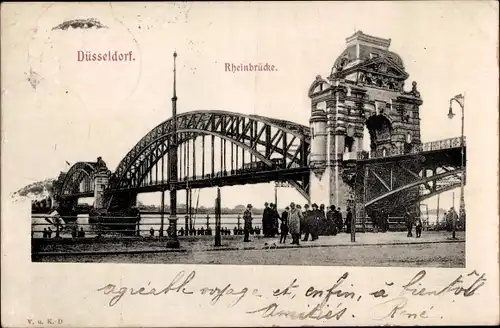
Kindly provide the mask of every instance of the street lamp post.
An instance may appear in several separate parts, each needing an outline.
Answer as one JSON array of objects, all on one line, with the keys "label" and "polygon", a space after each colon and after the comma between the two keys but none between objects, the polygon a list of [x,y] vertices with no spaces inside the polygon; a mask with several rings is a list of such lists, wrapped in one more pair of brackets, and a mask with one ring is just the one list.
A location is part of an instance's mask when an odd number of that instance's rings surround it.
[{"label": "street lamp post", "polygon": [[178,148],[177,131],[177,115],[176,104],[177,100],[176,91],[176,60],[177,54],[175,51],[173,55],[174,68],[173,73],[174,73],[172,105],[172,142],[171,149],[169,149],[169,159],[168,163],[170,175],[170,183],[171,187],[170,192],[170,210],[169,225],[170,233],[166,244],[167,248],[179,248],[180,244],[177,235],[177,185],[176,187],[177,179],[177,152]]},{"label": "street lamp post", "polygon": [[[452,105],[453,101],[457,102],[461,108],[461,137],[460,141],[461,155],[461,170],[462,174],[461,174],[460,197],[460,204],[459,213],[460,217],[463,217],[465,212],[464,191],[465,166],[464,159],[464,150],[465,146],[464,139],[464,101],[465,97],[461,94],[459,94],[450,99],[449,105],[449,109],[448,118],[451,119],[456,115],[453,112]],[[455,239],[456,225],[456,218],[453,214],[452,230],[453,228],[452,238]]]}]

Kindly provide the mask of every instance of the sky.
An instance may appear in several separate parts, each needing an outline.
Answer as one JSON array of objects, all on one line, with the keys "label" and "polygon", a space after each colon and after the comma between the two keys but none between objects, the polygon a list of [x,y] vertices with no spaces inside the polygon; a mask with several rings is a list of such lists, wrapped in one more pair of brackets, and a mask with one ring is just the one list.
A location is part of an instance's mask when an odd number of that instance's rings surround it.
[{"label": "sky", "polygon": [[[391,39],[390,49],[400,55],[410,76],[405,87],[411,90],[411,82],[416,81],[423,100],[420,110],[422,142],[460,136],[460,115],[451,120],[447,118],[449,99],[459,93],[465,94],[465,130],[470,154],[481,154],[485,141],[496,135],[498,92],[497,44],[498,32],[498,3],[485,1],[386,2],[201,3],[140,3],[44,4],[38,3],[4,4],[2,14],[2,65],[2,192],[11,193],[28,184],[48,178],[56,178],[60,171],[70,169],[65,162],[94,161],[100,155],[113,171],[126,153],[149,131],[171,115],[172,77],[172,52],[178,51],[177,97],[179,113],[203,109],[215,109],[280,118],[308,125],[311,104],[306,92],[317,74],[326,77],[345,46],[345,39],[358,30],[371,35]],[[274,200],[273,184],[222,187],[223,204],[228,207],[248,203],[259,204]],[[80,62],[76,60],[78,50],[132,52],[135,62]],[[268,63],[277,66],[277,72],[231,73],[224,71],[224,63]],[[108,27],[101,29],[51,30],[67,19],[94,17]],[[478,177],[478,184],[469,176],[465,202],[474,201],[475,194],[485,177]],[[214,203],[215,189],[199,191],[199,205],[210,206]],[[278,191],[278,199],[304,201],[294,189],[283,188]],[[159,194],[140,195],[139,200],[146,204],[160,203]],[[441,208],[452,206],[452,192],[441,195]],[[467,165],[481,167],[481,161],[473,156]],[[436,199],[426,202],[434,209]],[[178,196],[183,203],[185,197],[181,191]],[[459,190],[454,190],[457,205]]]}]

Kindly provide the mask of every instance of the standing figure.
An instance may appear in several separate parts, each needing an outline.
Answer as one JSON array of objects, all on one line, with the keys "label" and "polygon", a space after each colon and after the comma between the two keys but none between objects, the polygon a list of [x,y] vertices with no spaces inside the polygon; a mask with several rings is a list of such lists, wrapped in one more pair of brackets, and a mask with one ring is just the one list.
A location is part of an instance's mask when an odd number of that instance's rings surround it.
[{"label": "standing figure", "polygon": [[447,231],[453,231],[455,227],[456,229],[456,224],[458,220],[458,215],[454,208],[455,207],[451,207],[448,213],[447,218],[449,230]]},{"label": "standing figure", "polygon": [[309,235],[311,231],[311,223],[310,216],[311,212],[309,209],[309,205],[305,204],[303,213],[301,211],[302,217],[302,221],[300,222],[300,226],[302,229],[302,233],[304,233],[304,237],[302,241],[308,241]]},{"label": "standing figure", "polygon": [[272,211],[269,207],[269,205],[267,202],[264,204],[264,208],[262,220],[263,231],[264,237],[270,237],[271,232],[272,220]]},{"label": "standing figure", "polygon": [[319,225],[319,229],[318,234],[321,235],[326,235],[327,226],[327,219],[325,211],[325,205],[323,204],[321,204],[319,208],[319,219],[320,217]]},{"label": "standing figure", "polygon": [[301,230],[300,229],[301,221],[303,220],[303,216],[300,210],[300,208],[296,208],[295,203],[292,202],[290,205],[290,209],[288,217],[289,223],[289,231],[291,234],[292,238],[292,242],[291,244],[299,245],[300,237]]},{"label": "standing figure", "polygon": [[407,228],[407,237],[412,237],[412,230],[414,221],[410,213],[406,210],[404,215],[405,219],[405,223]]},{"label": "standing figure", "polygon": [[317,240],[319,237],[319,233],[321,217],[321,214],[317,204],[315,202],[312,206],[312,210],[310,213],[310,228],[311,236],[312,241]]},{"label": "standing figure", "polygon": [[291,209],[287,206],[281,216],[281,220],[280,231],[281,232],[280,239],[280,243],[284,243],[286,242],[286,238],[289,230],[288,223],[288,219],[289,213],[287,212]]},{"label": "standing figure", "polygon": [[344,223],[341,217],[341,215],[340,213],[334,205],[331,206],[333,212],[333,216],[335,229],[335,234],[339,233],[343,231]]},{"label": "standing figure", "polygon": [[52,234],[52,229],[49,227],[48,226],[47,237],[48,238],[50,239]]},{"label": "standing figure", "polygon": [[334,235],[334,237],[337,233],[336,220],[335,210],[335,206],[332,205],[328,211],[326,215],[327,222],[326,229],[327,235]]},{"label": "standing figure", "polygon": [[338,219],[339,225],[341,228],[342,229],[344,225],[343,217],[342,216],[341,209],[339,206],[336,211]]},{"label": "standing figure", "polygon": [[48,233],[47,228],[44,228],[43,231],[43,238],[48,238]]},{"label": "standing figure", "polygon": [[416,238],[420,238],[421,237],[422,227],[423,226],[422,221],[420,217],[418,217],[416,221]]},{"label": "standing figure", "polygon": [[249,239],[250,230],[252,229],[252,219],[253,221],[252,215],[251,208],[252,210],[252,205],[250,204],[248,204],[246,209],[243,215],[244,225],[244,242],[247,242],[251,241]]},{"label": "standing figure", "polygon": [[349,206],[347,209],[347,211],[345,224],[346,226],[346,233],[351,233],[352,222],[353,215]]},{"label": "standing figure", "polygon": [[270,236],[273,237],[280,232],[278,232],[279,221],[280,217],[275,204],[271,203],[270,206],[271,212],[270,231]]},{"label": "standing figure", "polygon": [[378,232],[378,228],[379,228],[378,224],[379,220],[379,216],[377,212],[378,211],[373,210],[371,214],[371,219],[373,227],[373,232],[376,233]]},{"label": "standing figure", "polygon": [[388,222],[389,216],[387,211],[383,209],[381,213],[382,228],[382,232],[386,233],[389,229],[389,220]]},{"label": "standing figure", "polygon": [[154,230],[152,226],[150,229],[150,237],[154,237]]},{"label": "standing figure", "polygon": [[72,238],[76,238],[77,236],[77,228],[76,223],[74,226],[73,224],[72,231]]}]

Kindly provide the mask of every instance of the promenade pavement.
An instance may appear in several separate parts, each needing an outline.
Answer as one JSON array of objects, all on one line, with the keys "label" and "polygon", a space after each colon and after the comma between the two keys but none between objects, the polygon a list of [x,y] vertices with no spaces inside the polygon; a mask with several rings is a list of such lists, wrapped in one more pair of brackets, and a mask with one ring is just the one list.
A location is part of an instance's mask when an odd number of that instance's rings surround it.
[{"label": "promenade pavement", "polygon": [[356,233],[356,241],[351,243],[351,236],[347,233],[342,233],[335,236],[321,236],[315,241],[300,242],[300,246],[290,244],[291,238],[287,237],[286,243],[280,245],[278,237],[268,238],[261,236],[250,236],[250,242],[243,242],[243,236],[221,236],[221,246],[215,247],[214,236],[185,236],[179,237],[180,249],[166,249],[165,240],[161,240],[157,237],[131,237],[121,238],[105,237],[99,241],[92,238],[87,238],[69,243],[59,243],[55,239],[38,246],[34,252],[50,254],[51,253],[142,253],[165,252],[194,252],[247,250],[322,247],[365,246],[374,245],[395,245],[441,243],[465,242],[465,232],[456,232],[456,240],[451,240],[451,232],[442,232],[430,231],[422,233],[421,238],[407,237],[406,232],[366,233]]},{"label": "promenade pavement", "polygon": [[180,237],[181,248],[177,250],[166,249],[164,241],[143,239],[113,240],[109,239],[98,243],[82,243],[67,245],[52,243],[43,246],[40,253],[31,255],[34,262],[57,262],[132,263],[179,264],[268,265],[368,266],[393,267],[465,267],[465,242],[463,233],[457,233],[458,240],[450,240],[451,234],[442,232],[431,232],[422,234],[422,238],[407,238],[406,233],[398,232],[374,233],[357,234],[356,243],[350,243],[350,235],[324,236],[313,242],[303,242],[298,247],[290,244],[280,245],[275,238],[253,237],[251,242],[244,244],[242,236],[223,236],[221,247],[214,247],[214,236]]}]

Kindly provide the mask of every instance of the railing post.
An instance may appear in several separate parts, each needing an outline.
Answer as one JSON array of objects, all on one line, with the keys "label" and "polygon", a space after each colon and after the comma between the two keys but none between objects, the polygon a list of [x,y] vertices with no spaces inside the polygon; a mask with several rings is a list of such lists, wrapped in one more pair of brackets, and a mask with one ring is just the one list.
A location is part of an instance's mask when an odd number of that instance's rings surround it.
[{"label": "railing post", "polygon": [[137,232],[136,234],[138,238],[140,235],[140,214],[137,214],[136,219],[137,217]]}]

